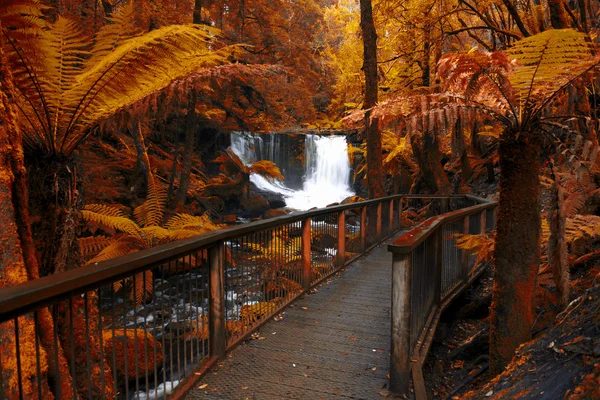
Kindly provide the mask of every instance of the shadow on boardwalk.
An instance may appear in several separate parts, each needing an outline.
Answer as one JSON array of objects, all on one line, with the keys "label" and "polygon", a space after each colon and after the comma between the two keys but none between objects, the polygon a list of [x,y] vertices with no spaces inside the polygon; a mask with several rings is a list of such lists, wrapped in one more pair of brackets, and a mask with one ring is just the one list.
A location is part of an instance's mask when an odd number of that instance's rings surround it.
[{"label": "shadow on boardwalk", "polygon": [[387,244],[382,244],[365,257],[349,265],[344,271],[317,287],[317,292],[302,297],[285,310],[284,318],[279,321],[271,321],[260,329],[260,339],[245,342],[235,349],[203,378],[188,395],[186,399],[308,399],[376,399],[383,398],[378,393],[387,387],[389,367],[391,284],[391,255],[387,251]]}]

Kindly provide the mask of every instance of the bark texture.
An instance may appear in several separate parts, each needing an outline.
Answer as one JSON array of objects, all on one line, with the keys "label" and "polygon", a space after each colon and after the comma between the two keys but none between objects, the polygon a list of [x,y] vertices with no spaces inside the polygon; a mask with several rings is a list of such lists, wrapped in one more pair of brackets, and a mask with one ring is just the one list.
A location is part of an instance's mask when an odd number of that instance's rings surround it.
[{"label": "bark texture", "polygon": [[550,233],[547,251],[548,263],[552,272],[557,292],[557,298],[561,306],[566,307],[569,301],[570,285],[570,277],[568,259],[568,253],[566,239],[566,216],[564,204],[565,194],[564,189],[555,181],[551,192],[550,207],[548,219]]},{"label": "bark texture", "polygon": [[554,29],[564,29],[570,27],[569,18],[568,14],[565,7],[564,0],[548,0],[548,4],[550,12],[550,20],[551,24]]},{"label": "bark texture", "polygon": [[493,302],[491,310],[490,371],[493,376],[501,372],[511,360],[517,347],[531,338],[531,330],[534,320],[532,304],[535,292],[540,260],[540,249],[539,240],[541,231],[539,170],[540,138],[531,132],[521,132],[519,135],[508,134],[501,138],[499,150],[500,160],[499,204],[498,208],[495,257],[495,278],[493,290]]}]

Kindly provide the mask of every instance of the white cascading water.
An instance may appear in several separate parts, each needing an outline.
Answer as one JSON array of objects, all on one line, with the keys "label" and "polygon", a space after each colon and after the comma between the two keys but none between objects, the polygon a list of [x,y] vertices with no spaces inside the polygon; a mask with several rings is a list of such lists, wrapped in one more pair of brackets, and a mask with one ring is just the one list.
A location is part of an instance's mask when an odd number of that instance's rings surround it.
[{"label": "white cascading water", "polygon": [[[343,200],[354,195],[349,185],[351,168],[348,157],[346,136],[328,136],[306,135],[305,140],[305,176],[302,190],[293,190],[285,186],[283,182],[276,180],[271,181],[257,174],[252,174],[250,180],[260,189],[281,194],[284,198],[288,208],[299,210],[307,210],[314,207],[320,208]],[[268,154],[263,154],[263,140],[260,136],[246,133],[232,133],[231,138],[231,149],[247,166],[258,159],[269,159],[273,162],[278,149],[269,149]]]}]

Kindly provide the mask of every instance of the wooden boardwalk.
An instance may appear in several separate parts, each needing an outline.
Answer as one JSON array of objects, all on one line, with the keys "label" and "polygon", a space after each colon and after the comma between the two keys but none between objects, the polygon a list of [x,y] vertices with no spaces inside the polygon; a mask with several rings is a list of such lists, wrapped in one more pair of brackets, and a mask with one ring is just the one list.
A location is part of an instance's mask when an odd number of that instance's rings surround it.
[{"label": "wooden boardwalk", "polygon": [[260,338],[246,342],[235,349],[204,376],[187,395],[186,399],[248,399],[252,400],[289,399],[378,399],[383,397],[379,393],[387,388],[387,375],[389,371],[391,284],[391,255],[387,250],[387,242],[372,250],[370,254],[351,264],[339,274],[317,287],[317,292],[302,297],[286,309],[282,319],[278,321],[272,320],[260,329]]}]

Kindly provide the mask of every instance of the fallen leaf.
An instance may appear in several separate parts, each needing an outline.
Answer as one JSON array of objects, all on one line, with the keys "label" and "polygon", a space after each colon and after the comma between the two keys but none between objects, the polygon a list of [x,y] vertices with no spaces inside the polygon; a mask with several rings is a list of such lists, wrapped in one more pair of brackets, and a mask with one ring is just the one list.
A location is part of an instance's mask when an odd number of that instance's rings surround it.
[{"label": "fallen leaf", "polygon": [[242,390],[246,390],[249,388],[246,386],[241,387]]},{"label": "fallen leaf", "polygon": [[493,395],[493,391],[490,391],[486,393],[486,397],[491,397]]},{"label": "fallen leaf", "polygon": [[375,371],[376,371],[376,369],[378,368],[374,367],[370,370]]},{"label": "fallen leaf", "polygon": [[208,384],[204,384],[200,386],[199,385],[199,389],[206,389],[204,388],[208,387]]},{"label": "fallen leaf", "polygon": [[306,307],[301,307],[301,309],[306,311],[309,309]]}]

